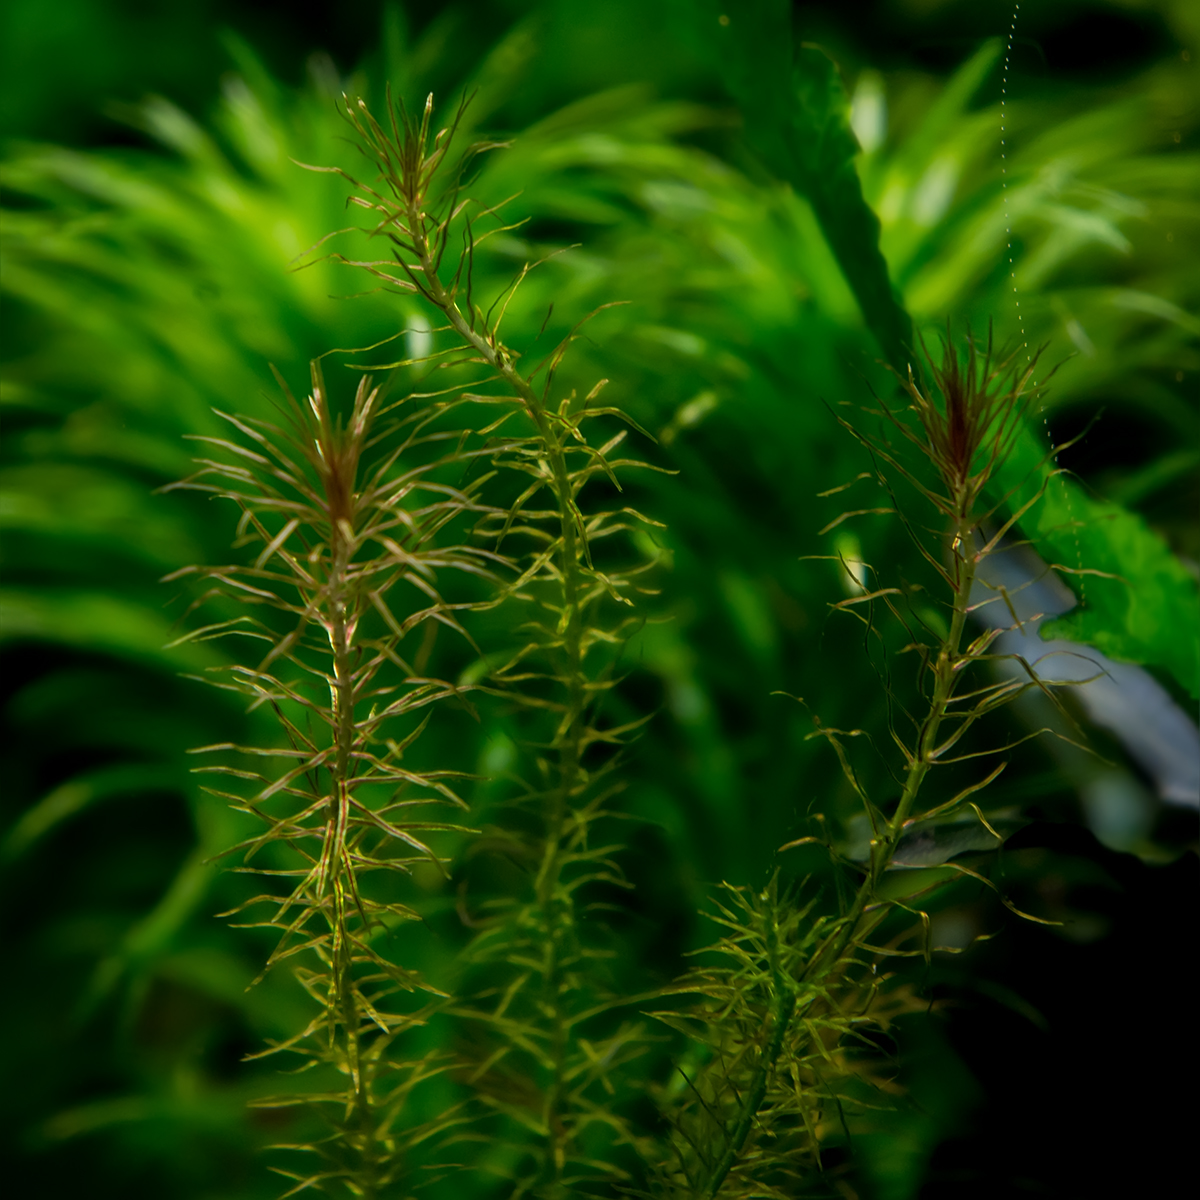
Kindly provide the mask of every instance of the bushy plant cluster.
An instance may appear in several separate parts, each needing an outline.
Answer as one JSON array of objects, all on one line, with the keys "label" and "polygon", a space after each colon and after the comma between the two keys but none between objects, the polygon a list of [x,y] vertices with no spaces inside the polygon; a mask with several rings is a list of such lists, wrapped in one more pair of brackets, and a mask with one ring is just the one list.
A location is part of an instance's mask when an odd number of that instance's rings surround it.
[{"label": "bushy plant cluster", "polygon": [[[1074,938],[1080,860],[1009,840],[1050,817],[1086,824],[1112,850],[1170,862],[1189,838],[1159,800],[1186,801],[1190,726],[1177,706],[1200,687],[1188,530],[1089,492],[1066,466],[1087,434],[1045,414],[1090,409],[1105,354],[1132,380],[1195,370],[1194,279],[1147,251],[1119,283],[1060,275],[1158,204],[1195,237],[1194,161],[1111,146],[1143,117],[1118,104],[1054,121],[1006,100],[1012,156],[1001,175],[978,149],[1003,44],[987,42],[899,138],[874,137],[881,77],[864,70],[851,99],[830,53],[794,35],[783,4],[673,14],[726,107],[660,100],[629,86],[577,101],[503,141],[489,134],[546,28],[519,23],[444,109],[418,87],[438,34],[402,54],[392,27],[386,89],[316,73],[301,98],[285,95],[241,44],[215,138],[163,100],[144,104],[136,119],[178,155],[149,169],[55,148],[24,147],[3,169],[15,206],[8,284],[42,341],[13,392],[29,415],[9,477],[19,538],[78,551],[50,562],[18,540],[30,576],[8,608],[18,646],[54,639],[82,654],[13,701],[18,723],[89,696],[97,756],[23,811],[3,845],[18,868],[73,823],[127,798],[189,814],[185,862],[166,885],[130,844],[126,917],[63,933],[100,946],[69,1018],[86,1031],[112,1014],[143,1075],[125,1094],[79,1100],[29,1136],[61,1150],[100,1132],[142,1130],[177,1163],[152,1175],[160,1190],[198,1171],[221,1196],[271,1196],[262,1157],[292,1194],[372,1197],[913,1197],[973,1097],[937,1024],[943,995],[969,993],[971,964],[1015,927]],[[1151,761],[1087,689],[1136,663],[1172,748]],[[1118,481],[1130,495],[1182,495],[1191,458],[1180,451]],[[67,349],[103,345],[109,372],[99,396],[85,359]],[[1087,360],[1054,371],[1056,322]],[[1019,994],[986,982],[1004,1006],[1043,1019]],[[1163,420],[1191,429],[1195,413],[1162,399]],[[202,1144],[220,1147],[218,1167],[190,1168]]]}]

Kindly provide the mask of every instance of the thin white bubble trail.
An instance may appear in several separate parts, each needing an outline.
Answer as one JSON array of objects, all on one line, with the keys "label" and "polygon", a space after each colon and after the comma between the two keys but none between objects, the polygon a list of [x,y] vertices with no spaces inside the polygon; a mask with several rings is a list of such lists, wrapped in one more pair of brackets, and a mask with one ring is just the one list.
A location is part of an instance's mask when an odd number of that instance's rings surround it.
[{"label": "thin white bubble trail", "polygon": [[[1017,283],[1014,258],[1011,211],[1009,205],[1008,176],[1009,125],[1008,92],[1013,51],[1021,4],[1015,1],[1006,44],[1002,75],[1000,109],[1000,142],[1003,208],[1006,234],[1006,251],[1009,267],[1009,281],[1011,286],[1020,340],[1028,361],[1032,361]],[[1068,520],[1074,534],[1077,568],[1083,564],[1077,524],[1074,519],[1070,486],[1063,479],[1060,483],[1066,504]],[[1049,445],[1053,450],[1054,444],[1044,404],[1041,409],[1044,431]],[[1085,576],[1077,575],[1081,601],[1086,602]],[[1058,455],[1053,458],[1055,469],[1059,468]]]},{"label": "thin white bubble trail", "polygon": [[1007,91],[1009,84],[1009,75],[1016,30],[1021,4],[1017,2],[1014,7],[1007,40],[1003,65],[1000,110],[1000,142],[1002,185],[1002,196],[1006,235],[1006,252],[1010,269],[1010,278],[1021,343],[1027,354],[1027,362],[1030,358],[1023,316],[1021,312],[1016,279],[1012,239],[1012,224],[1009,206],[1007,163],[1009,115],[1007,105]]}]

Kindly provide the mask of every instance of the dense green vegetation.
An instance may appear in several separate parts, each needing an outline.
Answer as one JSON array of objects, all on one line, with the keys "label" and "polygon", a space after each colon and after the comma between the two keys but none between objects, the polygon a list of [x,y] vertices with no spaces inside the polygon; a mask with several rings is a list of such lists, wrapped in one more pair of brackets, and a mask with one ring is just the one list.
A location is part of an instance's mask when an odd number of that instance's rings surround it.
[{"label": "dense green vegetation", "polygon": [[[1195,885],[1195,812],[1159,801],[1150,771],[1060,689],[1064,740],[1026,735],[1057,718],[1028,705],[998,708],[964,735],[969,753],[1012,745],[975,818],[930,831],[934,851],[902,850],[899,812],[936,809],[999,765],[994,755],[914,779],[909,713],[948,702],[949,675],[918,672],[913,630],[997,688],[963,620],[971,578],[938,576],[952,529],[1009,516],[1082,601],[1053,630],[1146,670],[1193,716],[1200,683],[1197,516],[1200,190],[1194,5],[1026,9],[1010,52],[1007,5],[873,6],[856,22],[837,6],[663,2],[387,5],[305,27],[197,3],[152,11],[81,0],[55,9],[14,1],[5,16],[3,581],[4,805],[6,1151],[29,1195],[266,1198],[282,1190],[266,1166],[315,1171],[265,1147],[320,1136],[308,1109],[263,1102],[338,1087],[352,1038],[306,1040],[314,1072],[281,1082],[277,1057],[243,1059],[306,1030],[325,994],[361,1006],[381,962],[404,973],[394,1039],[361,1050],[398,1055],[396,1141],[365,1195],[410,1195],[421,1161],[468,1163],[430,1196],[615,1195],[618,1183],[655,1195],[1076,1195],[1090,1178],[1154,1181],[1183,1159],[1187,1043],[1162,1016],[1182,1006]],[[194,771],[196,747],[268,747],[306,745],[304,682],[227,672],[262,655],[188,632],[247,613],[300,674],[318,661],[280,622],[225,595],[231,580],[271,587],[282,518],[263,484],[224,476],[252,519],[237,550],[235,508],[187,487],[199,436],[250,446],[281,416],[281,383],[304,401],[320,358],[328,407],[294,416],[296,478],[306,470],[309,565],[338,558],[330,462],[352,459],[382,535],[408,520],[386,488],[391,448],[437,498],[409,549],[437,589],[396,581],[382,540],[362,627],[384,688],[437,679],[410,706],[367,785],[401,782],[462,805],[413,834],[411,872],[356,894],[353,871],[399,865],[377,821],[348,836],[360,860],[307,874],[301,924],[250,929],[220,918],[264,890],[227,853],[260,830]],[[904,435],[867,411],[905,396],[884,364],[919,366],[950,320],[954,344],[989,329],[1018,356],[992,391],[1013,397],[1010,449],[973,499],[934,511],[905,480],[952,488],[952,467],[903,455]],[[418,119],[432,90],[435,132],[463,109],[454,143],[504,142],[470,160],[440,273],[409,276],[360,231],[404,219],[402,258],[439,239],[396,209],[347,206],[389,153],[345,95],[365,98],[388,139],[386,87]],[[331,1193],[363,1166],[367,1112],[334,1102]],[[326,889],[342,898],[334,927],[363,954],[321,961]],[[312,939],[306,975],[283,960],[256,983],[283,930]],[[364,436],[363,369],[388,386],[377,444]],[[331,679],[348,679],[346,631],[326,638]],[[295,871],[286,828],[256,865]],[[210,596],[181,571],[232,563]],[[928,936],[906,889],[930,885]],[[792,1062],[791,1091],[761,1065]],[[536,390],[520,374],[549,356]],[[866,940],[912,956],[872,958]]]}]

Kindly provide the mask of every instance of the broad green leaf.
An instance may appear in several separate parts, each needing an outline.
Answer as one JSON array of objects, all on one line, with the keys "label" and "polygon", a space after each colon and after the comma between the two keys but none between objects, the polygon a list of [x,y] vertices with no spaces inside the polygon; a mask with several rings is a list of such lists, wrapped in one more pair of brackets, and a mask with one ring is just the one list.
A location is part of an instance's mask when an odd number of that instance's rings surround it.
[{"label": "broad green leaf", "polygon": [[[1066,570],[1066,579],[1082,603],[1068,615],[1043,627],[1045,636],[1067,638],[1094,646],[1113,658],[1154,666],[1166,671],[1194,697],[1200,698],[1200,593],[1196,580],[1141,517],[1116,504],[1092,498],[1065,474],[1046,479],[1054,464],[1041,464],[1047,453],[1037,434],[1027,428],[1002,471],[1002,481],[1015,490],[1014,507],[1044,485],[1045,495],[1023,520],[1022,527],[1046,559]],[[1071,575],[1080,570],[1105,573]]]},{"label": "broad green leaf", "polygon": [[880,222],[865,201],[855,162],[860,149],[850,126],[850,105],[837,66],[821,47],[802,43],[793,46],[790,5],[781,0],[754,0],[717,16],[710,2],[703,18],[726,85],[743,110],[746,140],[776,175],[808,199],[871,331],[889,360],[898,365],[905,363],[912,337],[912,322],[895,297],[880,246]]}]

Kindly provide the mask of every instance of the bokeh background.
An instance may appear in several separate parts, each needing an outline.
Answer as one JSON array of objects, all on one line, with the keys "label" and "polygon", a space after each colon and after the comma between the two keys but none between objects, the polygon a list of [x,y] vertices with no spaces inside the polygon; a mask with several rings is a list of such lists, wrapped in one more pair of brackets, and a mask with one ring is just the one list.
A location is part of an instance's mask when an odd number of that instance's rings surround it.
[{"label": "bokeh background", "polygon": [[[237,889],[210,857],[230,842],[228,818],[188,773],[188,747],[269,736],[233,701],[184,677],[216,662],[217,649],[167,648],[186,603],[157,580],[184,564],[225,559],[233,528],[211,504],[155,490],[189,471],[188,434],[214,432],[213,406],[266,413],[272,362],[299,387],[310,356],[374,342],[419,318],[328,263],[295,274],[293,258],[346,220],[342,184],[292,163],[354,164],[334,109],[341,90],[379,96],[386,81],[411,104],[478,88],[469,123],[515,143],[482,166],[476,188],[531,222],[492,247],[480,270],[493,291],[530,255],[578,244],[530,278],[508,320],[514,344],[534,349],[551,300],[546,339],[613,298],[573,357],[570,380],[613,379],[607,394],[658,437],[638,451],[680,474],[632,484],[634,504],[666,523],[656,619],[625,648],[630,674],[613,704],[657,716],[627,758],[627,870],[637,890],[618,922],[633,980],[666,982],[712,932],[696,914],[714,882],[761,885],[782,842],[808,832],[807,813],[822,810],[852,840],[850,797],[803,709],[777,692],[802,695],[827,722],[886,733],[886,698],[856,628],[828,617],[848,583],[838,565],[801,556],[839,553],[903,575],[914,554],[883,520],[820,538],[839,501],[816,497],[864,468],[824,402],[867,400],[879,350],[810,208],[757,159],[685,0],[499,0],[315,5],[5,0],[0,34],[3,236],[3,883],[1,1159],[19,1195],[251,1200],[278,1194],[259,1150],[282,1133],[245,1112],[270,1072],[240,1058],[296,1021],[297,998],[282,979],[248,991],[265,943],[214,918]],[[951,318],[1017,336],[1010,252],[1027,335],[1062,360],[1044,415],[1050,437],[1086,436],[1062,457],[1096,504],[1118,504],[1194,572],[1200,553],[1200,154],[1200,9],[1188,0],[1023,4],[1007,80],[1007,195],[1001,191],[999,96],[1011,5],[990,0],[796,4],[797,31],[835,57],[852,98],[864,193],[878,214],[892,282],[922,329]],[[936,962],[917,980],[935,1012],[910,1024],[895,1070],[917,1102],[880,1145],[862,1147],[862,1194],[881,1198],[1087,1194],[1186,1178],[1196,1050],[1191,1028],[1196,872],[1194,809],[1159,802],[1155,778],[1109,731],[1091,731],[1110,765],[1097,792],[1095,762],[1025,745],[989,802],[1025,822],[1004,849],[1006,888],[1031,911],[1066,922],[1055,930],[1003,918],[984,896],[962,893],[942,916],[945,938],[1003,927],[999,938]],[[1166,619],[1141,637],[1150,671],[1194,718],[1185,669],[1197,626]],[[451,727],[438,745],[495,769],[503,749]],[[437,972],[447,901],[431,890],[424,959]],[[1015,712],[998,719],[996,742],[1025,729]]]}]

